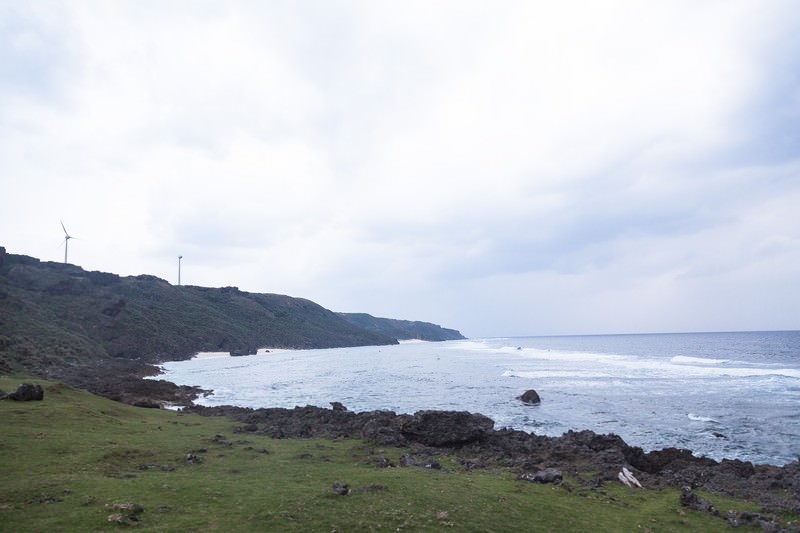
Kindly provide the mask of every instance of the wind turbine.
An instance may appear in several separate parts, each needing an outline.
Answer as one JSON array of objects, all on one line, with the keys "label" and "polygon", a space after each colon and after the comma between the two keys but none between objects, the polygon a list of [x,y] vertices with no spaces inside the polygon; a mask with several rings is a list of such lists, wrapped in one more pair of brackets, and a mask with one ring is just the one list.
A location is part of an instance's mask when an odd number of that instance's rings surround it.
[{"label": "wind turbine", "polygon": [[68,243],[69,239],[73,238],[68,233],[63,223],[63,221],[61,221],[62,228],[65,234],[65,254],[64,261],[65,265],[67,263],[68,247]]}]

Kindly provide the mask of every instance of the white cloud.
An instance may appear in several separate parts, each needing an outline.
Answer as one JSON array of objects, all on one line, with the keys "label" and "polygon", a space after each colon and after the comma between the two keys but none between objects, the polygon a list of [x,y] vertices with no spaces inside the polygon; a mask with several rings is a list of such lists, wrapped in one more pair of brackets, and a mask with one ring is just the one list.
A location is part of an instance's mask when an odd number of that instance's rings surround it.
[{"label": "white cloud", "polygon": [[81,241],[70,242],[70,259],[86,268],[159,275],[174,281],[177,255],[183,254],[185,282],[305,296],[334,309],[440,322],[473,335],[791,327],[800,285],[790,267],[798,256],[798,168],[796,115],[800,83],[795,75],[800,21],[791,2],[674,2],[662,3],[407,2],[167,4],[144,2],[38,4],[3,8],[7,25],[0,27],[7,68],[0,70],[0,173],[6,204],[0,215],[2,243],[12,252],[59,260],[60,218]]}]

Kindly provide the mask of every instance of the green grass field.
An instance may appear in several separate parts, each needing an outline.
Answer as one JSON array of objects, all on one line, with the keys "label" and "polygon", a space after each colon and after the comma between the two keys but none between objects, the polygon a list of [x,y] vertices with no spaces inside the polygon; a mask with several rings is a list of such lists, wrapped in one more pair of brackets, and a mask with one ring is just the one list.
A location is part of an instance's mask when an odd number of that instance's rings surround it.
[{"label": "green grass field", "polygon": [[[380,449],[360,440],[280,439],[234,432],[236,422],[220,417],[203,417],[162,410],[137,408],[110,401],[60,384],[37,380],[45,389],[44,402],[0,401],[0,531],[112,531],[130,529],[153,531],[579,531],[587,532],[608,531],[730,531],[725,520],[679,507],[679,491],[632,490],[614,482],[593,490],[574,477],[566,480],[572,489],[517,480],[514,472],[491,468],[466,471],[450,457],[438,458],[446,470],[392,467],[376,468],[375,458],[384,457],[396,466],[404,449]],[[721,511],[755,509],[754,505],[705,494]],[[0,390],[11,391],[24,379],[0,376]],[[351,493],[342,497],[331,488],[336,480],[349,485]],[[134,520],[127,519],[127,503],[143,507]],[[187,462],[187,454],[193,454],[200,462]]]}]

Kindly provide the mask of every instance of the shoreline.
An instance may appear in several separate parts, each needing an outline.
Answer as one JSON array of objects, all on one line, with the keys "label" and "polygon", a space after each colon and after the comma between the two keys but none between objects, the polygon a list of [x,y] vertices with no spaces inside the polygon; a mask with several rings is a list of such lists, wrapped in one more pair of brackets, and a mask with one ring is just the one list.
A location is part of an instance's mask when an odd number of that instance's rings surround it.
[{"label": "shoreline", "polygon": [[[223,351],[215,352],[209,351],[207,352],[198,352],[190,359],[212,359],[230,357],[236,357],[228,351]],[[281,348],[259,348],[255,354],[248,354],[251,355],[268,355],[300,351],[299,349]]]},{"label": "shoreline", "polygon": [[[227,404],[255,408],[268,406],[289,408],[307,404],[325,407],[336,399],[357,411],[387,409],[403,414],[428,409],[464,409],[485,414],[498,422],[498,426],[557,436],[571,429],[618,434],[632,444],[649,451],[677,445],[716,460],[735,459],[779,466],[794,461],[799,450],[792,440],[799,424],[789,403],[793,393],[771,395],[775,389],[792,384],[779,377],[757,390],[752,389],[763,377],[745,381],[747,393],[733,385],[739,378],[705,376],[706,364],[688,379],[683,376],[685,365],[674,365],[669,357],[640,360],[637,356],[614,356],[610,364],[602,352],[589,356],[567,352],[563,366],[561,352],[552,354],[526,346],[521,352],[508,343],[480,343],[461,341],[448,346],[431,343],[412,343],[386,349],[352,350],[314,350],[306,357],[303,350],[269,359],[255,357],[207,362],[166,364],[163,379],[215,390],[213,394],[195,401],[208,406]],[[535,387],[545,400],[540,407],[524,407],[515,398],[527,388]],[[619,366],[620,376],[609,373]]]},{"label": "shoreline", "polygon": [[569,431],[560,436],[545,436],[518,430],[494,428],[494,421],[485,415],[458,411],[419,411],[413,414],[397,414],[391,411],[352,412],[339,402],[332,402],[331,407],[253,408],[230,406],[204,407],[193,402],[208,391],[198,387],[182,386],[158,378],[159,368],[149,363],[127,360],[108,360],[89,367],[65,369],[40,377],[57,380],[107,398],[140,407],[165,408],[168,404],[181,406],[181,412],[206,416],[224,416],[237,423],[236,432],[265,434],[275,438],[354,437],[384,445],[394,445],[416,450],[456,455],[468,464],[490,464],[520,470],[553,468],[596,475],[599,481],[615,481],[622,468],[628,468],[647,488],[680,487],[687,486],[750,499],[775,512],[800,512],[800,459],[782,466],[730,459],[715,460],[696,456],[689,450],[671,447],[645,452],[639,447],[629,445],[617,434],[598,434],[591,430]]}]

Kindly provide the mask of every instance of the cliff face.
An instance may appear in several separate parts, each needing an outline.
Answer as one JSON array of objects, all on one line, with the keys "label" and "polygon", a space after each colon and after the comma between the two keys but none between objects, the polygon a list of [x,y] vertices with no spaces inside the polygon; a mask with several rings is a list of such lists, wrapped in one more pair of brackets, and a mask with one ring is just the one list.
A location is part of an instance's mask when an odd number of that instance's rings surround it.
[{"label": "cliff face", "polygon": [[255,294],[241,291],[235,287],[215,288],[170,285],[167,281],[148,275],[124,277],[104,272],[88,272],[74,265],[40,261],[34,258],[6,253],[0,248],[0,372],[15,369],[44,370],[51,366],[78,365],[108,357],[136,359],[152,362],[190,357],[197,351],[249,351],[261,347],[312,348],[396,344],[396,337],[366,330],[309,300],[274,294]]},{"label": "cliff face", "polygon": [[445,328],[435,324],[424,322],[392,319],[375,317],[365,313],[338,313],[342,318],[363,329],[387,335],[401,340],[416,339],[430,341],[460,340],[465,338],[459,331]]}]

